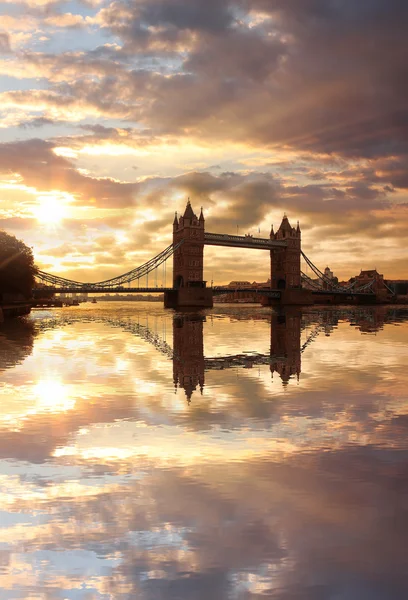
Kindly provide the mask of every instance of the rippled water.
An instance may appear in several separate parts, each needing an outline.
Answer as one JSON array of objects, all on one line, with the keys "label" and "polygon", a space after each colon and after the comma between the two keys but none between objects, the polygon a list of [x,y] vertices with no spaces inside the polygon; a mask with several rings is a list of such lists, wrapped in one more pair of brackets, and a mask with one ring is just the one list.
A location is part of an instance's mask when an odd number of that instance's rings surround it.
[{"label": "rippled water", "polygon": [[263,598],[290,600],[388,600],[408,598],[408,309],[387,307],[274,312],[265,307],[221,305],[203,313],[183,315],[164,310],[159,303],[102,303],[33,312],[29,319],[0,325],[0,599],[38,599],[245,600]]}]

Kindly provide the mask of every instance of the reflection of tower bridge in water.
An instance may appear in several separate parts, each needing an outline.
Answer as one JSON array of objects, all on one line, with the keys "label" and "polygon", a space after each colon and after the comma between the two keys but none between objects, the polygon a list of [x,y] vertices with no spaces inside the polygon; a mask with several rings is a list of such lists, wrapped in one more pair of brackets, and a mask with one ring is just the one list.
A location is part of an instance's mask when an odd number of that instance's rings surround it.
[{"label": "reflection of tower bridge in water", "polygon": [[[176,214],[173,224],[173,242],[163,251],[139,267],[117,277],[94,283],[83,283],[38,271],[37,276],[40,286],[36,288],[35,295],[40,297],[45,287],[49,293],[164,293],[165,306],[169,308],[193,307],[197,308],[212,307],[214,296],[233,292],[230,286],[207,287],[204,277],[204,246],[213,246],[233,248],[266,250],[270,257],[270,286],[256,289],[240,287],[236,291],[242,293],[249,291],[257,296],[262,304],[301,305],[313,304],[317,302],[344,303],[385,301],[393,293],[374,270],[368,279],[361,281],[357,278],[346,286],[339,285],[337,281],[318,269],[302,251],[300,226],[292,227],[285,215],[276,234],[272,227],[269,238],[205,232],[205,222],[203,211],[196,217],[189,200],[184,213],[180,218]],[[171,288],[166,286],[166,263],[172,257],[173,263],[173,280]],[[157,280],[161,268],[164,285],[158,288]],[[149,276],[156,283],[149,287]],[[315,279],[305,273],[308,269]],[[144,279],[146,286],[139,285]]]},{"label": "reflection of tower bridge in water", "polygon": [[[204,349],[204,325],[207,321],[207,317],[199,313],[179,313],[163,319],[146,315],[143,319],[98,318],[98,316],[72,315],[67,319],[44,321],[41,328],[45,330],[55,327],[69,326],[75,323],[102,323],[124,331],[141,338],[153,346],[159,352],[173,363],[173,378],[175,389],[180,388],[184,390],[189,401],[195,390],[204,388],[206,372],[240,368],[249,369],[268,365],[272,374],[278,373],[282,380],[283,385],[287,385],[290,379],[294,377],[299,378],[301,371],[301,354],[318,334],[321,325],[314,323],[305,341],[301,345],[301,327],[302,321],[300,312],[284,312],[279,314],[273,312],[259,320],[268,322],[270,326],[270,352],[264,354],[249,349],[236,354],[205,356]],[[171,330],[173,341],[172,347],[167,340]]]},{"label": "reflection of tower bridge in water", "polygon": [[[299,379],[301,372],[301,357],[319,334],[330,335],[340,320],[346,320],[364,332],[374,332],[379,330],[385,322],[392,321],[392,311],[384,308],[354,310],[353,312],[340,310],[311,312],[303,315],[300,310],[293,308],[262,315],[259,320],[266,321],[270,327],[269,339],[270,343],[269,353],[264,354],[244,349],[238,354],[206,356],[204,349],[205,345],[204,324],[214,317],[213,315],[205,316],[199,313],[175,314],[172,318],[147,315],[141,319],[126,319],[89,317],[72,315],[65,323],[68,326],[76,322],[101,322],[109,326],[121,329],[146,341],[173,363],[173,379],[175,388],[183,389],[189,402],[195,391],[204,389],[206,372],[240,368],[249,369],[268,365],[272,376],[277,373],[284,387],[292,380]],[[43,324],[44,329],[65,324],[63,319]],[[173,340],[172,346],[167,340],[171,332]],[[230,327],[234,328],[234,323],[230,322]]]},{"label": "reflection of tower bridge in water", "polygon": [[192,393],[199,387],[202,392],[204,385],[205,371],[243,367],[251,370],[254,366],[269,365],[272,376],[275,372],[280,375],[283,385],[287,385],[290,379],[295,376],[299,379],[301,368],[301,354],[315,334],[315,330],[302,347],[301,342],[301,319],[300,314],[272,314],[270,322],[270,354],[263,354],[249,351],[234,355],[208,357],[204,357],[204,344],[203,327],[205,318],[198,315],[175,317],[173,323],[173,376],[175,386],[184,389],[187,399],[191,400]]}]

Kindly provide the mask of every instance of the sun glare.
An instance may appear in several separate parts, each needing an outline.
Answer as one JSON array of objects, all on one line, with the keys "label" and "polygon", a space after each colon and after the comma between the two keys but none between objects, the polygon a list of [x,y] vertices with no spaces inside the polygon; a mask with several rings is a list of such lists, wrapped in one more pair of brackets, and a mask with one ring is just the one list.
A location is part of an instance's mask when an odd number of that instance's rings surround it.
[{"label": "sun glare", "polygon": [[41,410],[53,412],[64,412],[72,409],[75,405],[75,399],[70,396],[68,389],[60,380],[45,379],[39,381],[34,387],[34,393],[37,399],[37,405]]},{"label": "sun glare", "polygon": [[47,225],[57,225],[67,216],[67,207],[64,199],[54,196],[41,196],[37,198],[38,205],[33,208],[33,214],[40,223]]}]

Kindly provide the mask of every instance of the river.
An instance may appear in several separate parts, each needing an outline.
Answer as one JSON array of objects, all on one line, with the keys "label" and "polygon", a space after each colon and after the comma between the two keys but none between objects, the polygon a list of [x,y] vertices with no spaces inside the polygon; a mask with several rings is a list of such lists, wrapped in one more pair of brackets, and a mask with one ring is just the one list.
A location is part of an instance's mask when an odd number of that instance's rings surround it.
[{"label": "river", "polygon": [[180,314],[164,310],[160,303],[102,302],[67,308],[33,311],[29,317],[0,324],[0,599],[71,600],[264,600],[402,600],[408,597],[408,307],[365,307],[275,311],[253,305],[218,305],[201,313]]}]

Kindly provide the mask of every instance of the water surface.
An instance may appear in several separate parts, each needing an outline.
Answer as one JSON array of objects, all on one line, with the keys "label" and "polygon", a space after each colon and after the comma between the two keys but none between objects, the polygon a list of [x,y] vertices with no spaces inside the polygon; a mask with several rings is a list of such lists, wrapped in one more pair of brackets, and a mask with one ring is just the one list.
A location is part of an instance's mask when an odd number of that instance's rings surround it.
[{"label": "water surface", "polygon": [[408,436],[408,309],[383,307],[280,312],[254,306],[219,305],[207,312],[180,314],[164,310],[159,303],[98,303],[69,308],[33,311],[29,319],[0,325],[0,599],[31,599],[252,600],[266,598],[288,600],[402,600],[408,597]]}]

